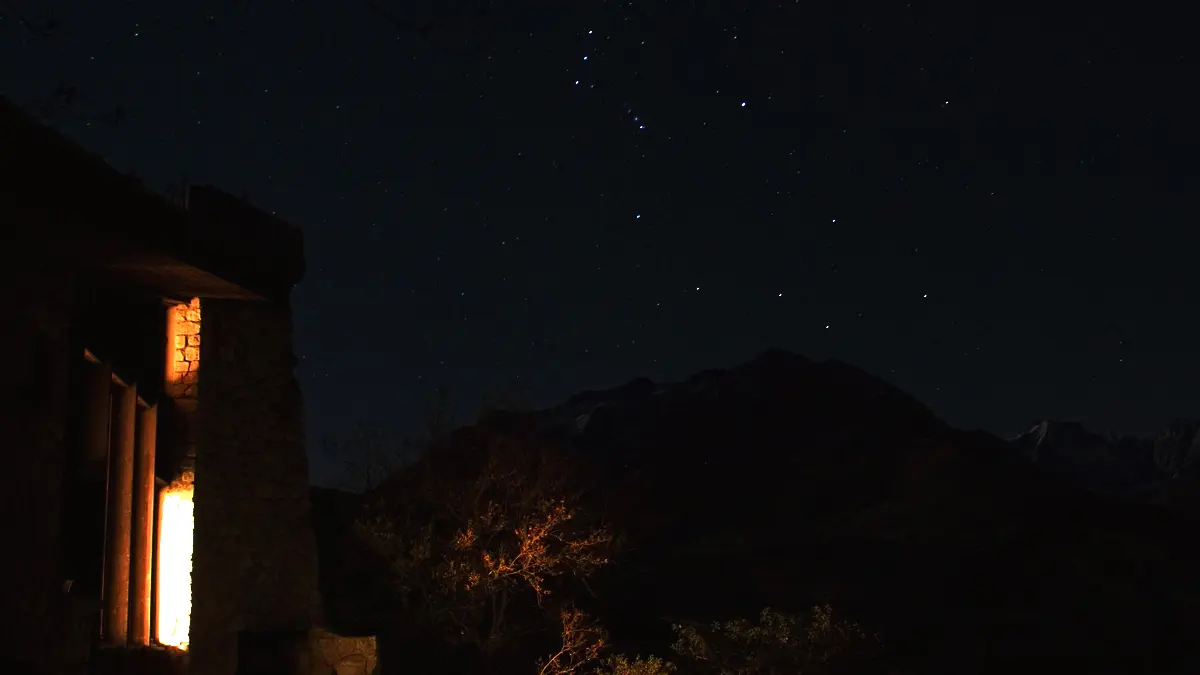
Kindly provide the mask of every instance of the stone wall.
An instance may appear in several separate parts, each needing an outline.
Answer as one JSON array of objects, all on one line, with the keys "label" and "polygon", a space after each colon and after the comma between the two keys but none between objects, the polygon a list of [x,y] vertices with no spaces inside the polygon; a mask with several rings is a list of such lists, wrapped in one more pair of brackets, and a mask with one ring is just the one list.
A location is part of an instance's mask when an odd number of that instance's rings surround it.
[{"label": "stone wall", "polygon": [[168,337],[171,349],[167,371],[166,391],[172,398],[194,400],[198,398],[199,388],[201,309],[199,298],[193,298],[190,303],[173,305],[169,310],[168,319]]},{"label": "stone wall", "polygon": [[312,646],[311,675],[329,675],[334,672],[338,675],[371,675],[376,671],[377,657],[376,637],[372,636],[341,636],[322,629],[314,629],[310,636]]},{"label": "stone wall", "polygon": [[171,305],[167,308],[166,328],[167,350],[164,387],[165,399],[160,406],[159,455],[158,471],[161,478],[169,482],[194,474],[195,461],[199,439],[198,411],[200,384],[202,307],[199,298],[193,298],[190,302]]},{"label": "stone wall", "polygon": [[311,525],[307,459],[303,440],[301,391],[292,371],[297,363],[292,351],[290,309],[271,303],[204,299],[202,330],[204,392],[198,408],[199,431],[195,473],[195,526],[190,657],[192,675],[235,675],[240,642],[249,643],[251,634],[306,634],[319,617],[316,542]]},{"label": "stone wall", "polygon": [[5,554],[0,557],[0,613],[6,626],[0,633],[0,672],[59,671],[64,664],[62,628],[68,601],[60,564],[61,548],[60,533],[65,451],[66,407],[71,344],[70,329],[75,275],[41,258],[27,256],[15,246],[0,246],[0,312],[5,324],[0,333],[0,352],[9,357],[0,373],[0,429],[5,430],[0,453],[0,541],[4,542]]}]

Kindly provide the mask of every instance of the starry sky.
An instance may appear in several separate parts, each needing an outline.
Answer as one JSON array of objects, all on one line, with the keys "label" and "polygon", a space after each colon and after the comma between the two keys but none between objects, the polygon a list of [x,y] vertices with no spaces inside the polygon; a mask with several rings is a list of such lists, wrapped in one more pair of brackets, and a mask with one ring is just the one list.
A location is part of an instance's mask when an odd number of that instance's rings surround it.
[{"label": "starry sky", "polygon": [[[771,346],[859,365],[909,391],[954,425],[1010,435],[1042,417],[1077,419],[1102,432],[1145,433],[1178,416],[1200,416],[1196,254],[1196,111],[1192,95],[1197,63],[1183,28],[1131,16],[1005,9],[1003,16],[980,13],[969,3],[724,2],[720,0],[521,2],[511,0],[114,2],[4,0],[0,5],[0,94],[46,110],[49,122],[91,151],[163,192],[189,182],[215,183],[294,223],[305,232],[309,272],[293,298],[314,476],[329,483],[337,472],[315,449],[319,439],[364,422],[404,435],[419,427],[430,390],[444,386],[465,412],[487,393],[518,390],[541,406],[639,376],[678,380],[700,369],[734,365]],[[68,106],[51,104],[66,87],[75,92]]]}]

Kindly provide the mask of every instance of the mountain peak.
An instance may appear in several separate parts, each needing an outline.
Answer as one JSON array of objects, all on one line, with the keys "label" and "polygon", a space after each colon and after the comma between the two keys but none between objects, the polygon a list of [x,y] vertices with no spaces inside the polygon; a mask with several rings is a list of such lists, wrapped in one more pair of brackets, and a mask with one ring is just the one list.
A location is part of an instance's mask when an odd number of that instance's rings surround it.
[{"label": "mountain peak", "polygon": [[1009,441],[1030,460],[1045,470],[1074,482],[1095,492],[1113,497],[1158,500],[1165,494],[1169,483],[1181,478],[1200,477],[1200,423],[1194,420],[1176,419],[1152,437],[1106,436],[1090,431],[1080,422],[1045,419],[1036,423],[1028,430]]}]

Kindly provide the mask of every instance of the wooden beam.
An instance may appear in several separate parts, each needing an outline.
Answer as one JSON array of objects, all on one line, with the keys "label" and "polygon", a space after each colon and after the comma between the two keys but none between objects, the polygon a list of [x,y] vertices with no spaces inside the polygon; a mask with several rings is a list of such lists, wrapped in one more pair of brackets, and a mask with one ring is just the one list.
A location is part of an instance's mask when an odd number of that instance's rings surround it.
[{"label": "wooden beam", "polygon": [[157,406],[151,406],[138,409],[138,428],[134,467],[132,514],[132,524],[130,588],[130,641],[132,645],[147,647],[150,643],[153,545],[155,500],[155,457],[157,418]]},{"label": "wooden beam", "polygon": [[109,644],[123,646],[128,643],[129,627],[130,572],[135,438],[137,410],[137,395],[134,387],[115,387],[113,394],[113,411],[112,438],[109,449],[108,488],[107,492],[106,547],[103,596],[103,635]]}]

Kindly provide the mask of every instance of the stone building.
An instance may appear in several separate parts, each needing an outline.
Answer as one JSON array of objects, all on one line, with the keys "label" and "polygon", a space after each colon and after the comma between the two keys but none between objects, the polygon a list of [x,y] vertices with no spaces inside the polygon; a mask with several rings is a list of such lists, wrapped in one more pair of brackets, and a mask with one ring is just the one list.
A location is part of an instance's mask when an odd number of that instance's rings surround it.
[{"label": "stone building", "polygon": [[0,99],[0,346],[9,363],[0,372],[7,401],[0,409],[0,528],[6,548],[0,558],[1,672],[50,674],[175,673],[198,675],[332,672],[314,653],[339,649],[312,637],[320,618],[316,548],[311,525],[307,461],[303,441],[301,393],[294,375],[289,294],[305,272],[300,231],[211,186],[190,187],[179,203],[154,194]]}]

